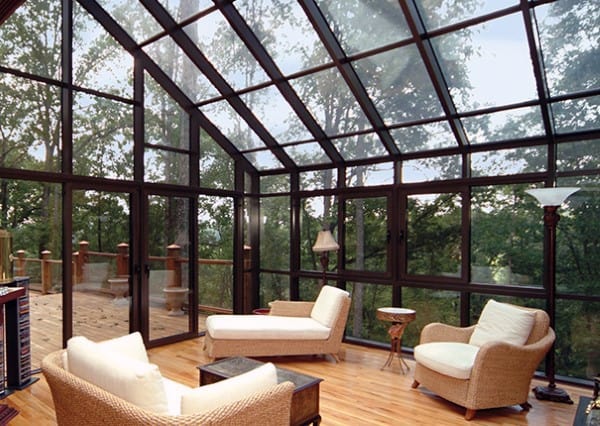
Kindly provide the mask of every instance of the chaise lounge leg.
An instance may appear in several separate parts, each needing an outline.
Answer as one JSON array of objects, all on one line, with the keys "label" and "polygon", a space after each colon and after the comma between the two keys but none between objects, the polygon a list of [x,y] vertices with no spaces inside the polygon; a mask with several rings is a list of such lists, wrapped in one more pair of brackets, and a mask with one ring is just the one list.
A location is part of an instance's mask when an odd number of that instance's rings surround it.
[{"label": "chaise lounge leg", "polygon": [[415,379],[411,385],[411,388],[415,389],[421,384],[416,380]]},{"label": "chaise lounge leg", "polygon": [[475,416],[477,410],[471,409],[467,409],[465,415],[465,419],[468,420],[472,420]]},{"label": "chaise lounge leg", "polygon": [[527,403],[529,402],[525,402],[521,404],[520,403],[521,408],[525,411],[527,411],[531,408],[532,408],[531,404]]},{"label": "chaise lounge leg", "polygon": [[338,354],[333,353],[329,354],[331,355],[335,362],[335,363],[339,363],[340,362],[340,358],[339,358]]}]

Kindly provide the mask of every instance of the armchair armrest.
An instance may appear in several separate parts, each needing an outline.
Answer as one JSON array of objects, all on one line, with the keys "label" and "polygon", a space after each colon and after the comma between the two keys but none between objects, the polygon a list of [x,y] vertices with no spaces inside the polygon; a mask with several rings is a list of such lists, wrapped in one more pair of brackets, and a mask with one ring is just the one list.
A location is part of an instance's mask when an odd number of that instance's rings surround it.
[{"label": "armchair armrest", "polygon": [[469,340],[476,326],[464,327],[458,327],[440,323],[430,323],[423,328],[420,338],[420,344],[435,342],[455,342],[468,343]]},{"label": "armchair armrest", "polygon": [[270,315],[279,316],[304,317],[309,317],[315,302],[293,301],[287,301],[277,300],[269,303],[270,311]]}]

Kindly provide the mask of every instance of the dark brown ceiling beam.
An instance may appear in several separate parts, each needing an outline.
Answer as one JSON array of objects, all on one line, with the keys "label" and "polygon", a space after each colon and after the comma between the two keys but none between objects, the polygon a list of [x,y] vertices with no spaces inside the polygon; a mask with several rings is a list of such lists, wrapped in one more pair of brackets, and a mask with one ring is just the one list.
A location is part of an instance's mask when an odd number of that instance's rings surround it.
[{"label": "dark brown ceiling beam", "polygon": [[23,4],[25,0],[3,0],[0,4],[0,26]]}]

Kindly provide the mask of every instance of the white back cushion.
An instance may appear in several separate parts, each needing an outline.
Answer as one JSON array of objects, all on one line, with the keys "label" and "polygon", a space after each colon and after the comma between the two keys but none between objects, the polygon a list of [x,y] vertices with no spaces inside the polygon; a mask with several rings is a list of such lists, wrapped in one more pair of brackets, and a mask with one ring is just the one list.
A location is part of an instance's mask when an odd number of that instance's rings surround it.
[{"label": "white back cushion", "polygon": [[183,394],[181,400],[181,414],[187,414],[202,413],[236,401],[240,400],[253,394],[267,389],[277,384],[277,375],[275,366],[271,363],[267,363],[250,371],[219,382],[199,387],[191,390]]},{"label": "white back cushion", "polygon": [[524,310],[517,307],[490,299],[485,306],[481,314],[480,318],[470,339],[469,343],[473,345],[480,346],[490,341],[501,341],[518,345],[523,345],[527,340],[532,329],[535,319],[535,313],[532,311]]},{"label": "white back cushion", "polygon": [[141,335],[138,331],[130,334],[107,340],[98,343],[99,346],[109,352],[115,352],[136,360],[147,363],[149,362],[146,349]]},{"label": "white back cushion", "polygon": [[310,315],[313,319],[330,328],[334,325],[336,319],[345,298],[350,297],[348,292],[332,286],[323,286],[316,300]]},{"label": "white back cushion", "polygon": [[100,344],[93,342],[82,336],[77,336],[70,339],[67,343],[67,350],[69,369],[71,373],[139,407],[158,413],[168,413],[168,403],[162,377],[157,366],[146,362],[142,362],[124,355],[104,349]]}]

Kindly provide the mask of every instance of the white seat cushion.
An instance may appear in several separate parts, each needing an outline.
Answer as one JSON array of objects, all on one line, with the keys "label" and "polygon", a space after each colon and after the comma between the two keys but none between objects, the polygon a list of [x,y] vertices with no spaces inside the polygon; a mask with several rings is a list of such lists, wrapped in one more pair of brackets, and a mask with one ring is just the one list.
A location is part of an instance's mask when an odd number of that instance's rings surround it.
[{"label": "white seat cushion", "polygon": [[187,414],[202,413],[233,402],[243,399],[253,394],[267,389],[277,384],[277,374],[275,366],[271,363],[267,363],[263,365],[243,374],[211,384],[202,386],[188,391],[183,394],[181,398],[181,414]]},{"label": "white seat cushion", "polygon": [[517,345],[521,345],[525,344],[531,332],[535,319],[535,313],[532,311],[525,310],[509,304],[497,302],[491,298],[486,304],[471,336],[469,343],[473,345],[480,346],[491,341],[500,341]]},{"label": "white seat cushion", "polygon": [[182,396],[193,389],[193,388],[174,381],[167,378],[163,377],[163,383],[165,388],[165,392],[167,396],[167,402],[168,406],[167,413],[170,415],[181,415],[181,402]]},{"label": "white seat cushion", "polygon": [[104,349],[101,345],[91,341],[82,336],[77,336],[70,339],[67,343],[67,355],[70,372],[75,375],[139,407],[158,413],[168,413],[168,404],[163,379],[157,366],[153,364],[144,362]]},{"label": "white seat cushion", "polygon": [[434,342],[418,345],[414,349],[414,357],[417,362],[428,368],[444,375],[454,377],[458,379],[469,379],[479,347],[465,343],[451,342]]},{"label": "white seat cushion", "polygon": [[292,339],[315,340],[326,340],[329,336],[331,329],[308,317],[290,317],[266,315],[212,315],[207,318],[206,323],[207,334],[216,339],[254,339],[269,340]]},{"label": "white seat cushion", "polygon": [[345,298],[349,297],[349,293],[333,286],[323,286],[314,304],[310,317],[319,322],[325,326],[330,328],[333,327],[341,308]]}]

